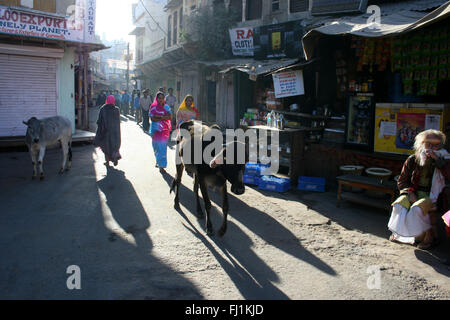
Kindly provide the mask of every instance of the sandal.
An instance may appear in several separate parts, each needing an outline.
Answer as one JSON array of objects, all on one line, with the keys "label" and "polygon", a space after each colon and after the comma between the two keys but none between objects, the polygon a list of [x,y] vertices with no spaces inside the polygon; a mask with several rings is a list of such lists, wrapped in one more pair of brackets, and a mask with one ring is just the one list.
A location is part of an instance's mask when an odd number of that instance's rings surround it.
[{"label": "sandal", "polygon": [[417,248],[422,250],[426,250],[431,248],[433,246],[433,242],[420,242],[422,243],[418,244]]}]

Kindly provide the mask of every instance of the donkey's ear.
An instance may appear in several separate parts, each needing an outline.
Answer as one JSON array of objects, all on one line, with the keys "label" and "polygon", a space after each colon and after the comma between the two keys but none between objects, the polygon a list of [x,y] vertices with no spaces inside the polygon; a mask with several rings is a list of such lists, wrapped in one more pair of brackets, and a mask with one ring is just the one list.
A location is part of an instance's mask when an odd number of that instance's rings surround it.
[{"label": "donkey's ear", "polygon": [[23,125],[24,123],[27,127],[28,126],[28,122],[23,121]]}]

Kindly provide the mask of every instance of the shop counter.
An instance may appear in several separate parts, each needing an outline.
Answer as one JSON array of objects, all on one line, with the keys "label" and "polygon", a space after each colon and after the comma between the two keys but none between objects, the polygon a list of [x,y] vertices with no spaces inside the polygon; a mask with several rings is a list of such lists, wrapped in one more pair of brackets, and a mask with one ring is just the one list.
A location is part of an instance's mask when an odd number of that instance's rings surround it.
[{"label": "shop counter", "polygon": [[[275,128],[262,125],[256,126],[249,126],[248,129],[272,131],[278,131],[280,140],[279,143],[279,153],[280,159],[279,163],[280,167],[287,167],[289,170],[288,176],[293,184],[297,184],[298,177],[302,176],[304,172],[304,167],[303,162],[304,158],[305,138],[305,132],[311,131],[311,128],[285,128],[282,130]],[[269,132],[266,136],[270,136]]]}]

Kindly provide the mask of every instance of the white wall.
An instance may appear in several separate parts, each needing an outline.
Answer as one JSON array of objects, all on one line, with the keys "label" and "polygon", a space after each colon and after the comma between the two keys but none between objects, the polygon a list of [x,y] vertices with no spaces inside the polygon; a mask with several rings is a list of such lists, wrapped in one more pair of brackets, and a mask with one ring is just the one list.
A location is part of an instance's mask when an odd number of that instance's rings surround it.
[{"label": "white wall", "polygon": [[75,81],[74,68],[71,67],[74,65],[75,52],[75,48],[70,47],[66,47],[63,58],[60,59],[58,65],[58,115],[66,117],[71,121],[73,133],[75,132]]}]

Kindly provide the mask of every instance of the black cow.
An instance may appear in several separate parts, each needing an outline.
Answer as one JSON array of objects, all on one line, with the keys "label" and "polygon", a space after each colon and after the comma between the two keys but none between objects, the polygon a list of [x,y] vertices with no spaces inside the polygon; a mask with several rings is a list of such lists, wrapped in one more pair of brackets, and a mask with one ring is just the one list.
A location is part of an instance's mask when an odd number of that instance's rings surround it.
[{"label": "black cow", "polygon": [[[201,139],[202,153],[212,141],[204,141],[203,138],[206,132],[213,129],[221,129],[216,125],[209,127],[199,121],[190,121],[182,124],[180,128],[190,131],[190,139],[182,139],[177,146],[177,151],[182,162],[176,165],[177,171],[171,187],[170,192],[175,191],[174,207],[179,211],[179,188],[184,168],[189,173],[193,174],[194,178],[194,192],[196,197],[197,213],[198,217],[203,218],[204,215],[201,209],[198,192],[199,186],[202,193],[205,205],[206,213],[206,231],[208,235],[213,235],[213,229],[210,220],[210,216],[211,202],[209,198],[207,187],[217,188],[221,194],[222,198],[222,208],[223,216],[222,225],[218,233],[222,237],[227,229],[227,217],[229,208],[227,194],[227,181],[231,182],[231,191],[237,195],[242,195],[245,191],[245,187],[243,179],[245,164],[248,160],[248,149],[244,143],[236,141],[227,144],[223,144],[222,148],[218,154],[214,154],[213,160],[206,164],[202,156],[202,164],[194,164],[194,139]],[[183,152],[187,148],[191,148],[191,160],[189,165],[183,158]],[[227,149],[234,147],[234,161],[227,161]],[[245,150],[245,162],[238,164],[238,150]],[[194,133],[194,125],[201,126],[199,133]]]}]

